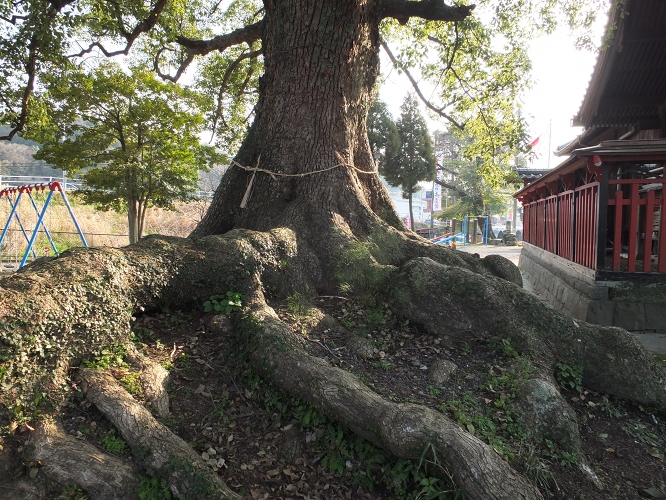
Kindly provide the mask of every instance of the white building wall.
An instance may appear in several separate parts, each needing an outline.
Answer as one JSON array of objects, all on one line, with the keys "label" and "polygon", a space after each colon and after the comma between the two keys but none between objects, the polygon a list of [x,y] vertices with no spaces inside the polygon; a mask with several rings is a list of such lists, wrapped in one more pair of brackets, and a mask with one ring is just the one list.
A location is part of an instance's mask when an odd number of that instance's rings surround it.
[{"label": "white building wall", "polygon": [[[405,220],[409,215],[409,203],[407,199],[402,198],[402,189],[399,187],[393,187],[388,184],[383,177],[380,178],[389,191],[390,196],[393,201],[396,211],[401,219]],[[426,189],[427,185],[432,185],[432,183],[421,183],[421,191],[413,194],[412,199],[412,205],[414,217],[417,222],[424,222],[425,218],[429,217],[429,213],[424,213],[427,203],[425,199]]]}]

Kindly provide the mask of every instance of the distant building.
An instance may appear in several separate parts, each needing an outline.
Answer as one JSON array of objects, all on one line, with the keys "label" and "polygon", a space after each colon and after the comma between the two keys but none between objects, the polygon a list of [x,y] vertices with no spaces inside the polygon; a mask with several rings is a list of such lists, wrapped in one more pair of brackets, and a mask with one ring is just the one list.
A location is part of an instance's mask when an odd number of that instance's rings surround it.
[{"label": "distant building", "polygon": [[[382,176],[381,179],[382,181],[387,188],[390,196],[394,203],[396,211],[401,219],[405,220],[409,215],[409,204],[408,200],[402,197],[402,188],[390,186]],[[432,184],[430,183],[420,183],[422,188],[419,192],[414,193],[412,199],[412,205],[414,217],[417,222],[425,222],[426,217],[425,214],[427,205],[426,196],[426,191],[425,186]]]}]

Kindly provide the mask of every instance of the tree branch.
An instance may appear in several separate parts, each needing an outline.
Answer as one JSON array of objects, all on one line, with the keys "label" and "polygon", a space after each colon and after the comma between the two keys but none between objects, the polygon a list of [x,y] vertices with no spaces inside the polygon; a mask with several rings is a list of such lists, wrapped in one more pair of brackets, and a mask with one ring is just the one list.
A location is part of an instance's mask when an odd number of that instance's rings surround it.
[{"label": "tree branch", "polygon": [[426,0],[418,1],[396,0],[382,0],[380,8],[380,15],[382,19],[389,17],[397,19],[401,24],[405,24],[411,17],[417,17],[428,20],[437,21],[445,21],[450,22],[463,20],[470,15],[476,5],[464,6],[450,6],[445,4],[443,0]]},{"label": "tree branch", "polygon": [[215,50],[222,52],[229,47],[243,43],[250,45],[261,38],[263,27],[263,20],[258,22],[238,29],[226,34],[217,36],[212,39],[206,40],[196,40],[181,36],[176,36],[176,43],[185,48],[186,57],[182,63],[174,76],[161,72],[159,68],[159,58],[162,53],[167,50],[172,50],[165,47],[158,52],[154,60],[154,71],[163,79],[176,82],[191,63],[196,55],[206,55]]},{"label": "tree branch", "polygon": [[215,50],[222,52],[228,47],[245,43],[249,45],[260,39],[263,29],[263,20],[250,25],[235,30],[229,33],[217,36],[208,40],[196,40],[181,36],[176,36],[176,42],[187,49],[188,54],[197,55],[206,55]]},{"label": "tree branch", "polygon": [[390,50],[386,42],[382,42],[381,44],[394,65],[401,70],[404,71],[416,93],[424,104],[431,110],[448,121],[461,130],[464,130],[464,124],[459,123],[442,109],[441,108],[437,108],[424,96],[419,87],[418,84],[406,67],[400,63]]},{"label": "tree branch", "polygon": [[471,196],[467,193],[468,192],[463,191],[455,185],[449,184],[443,181],[435,179],[434,182],[439,185],[445,188],[455,192],[462,196],[467,197]]},{"label": "tree branch", "polygon": [[[126,39],[126,44],[124,48],[114,51],[109,51],[99,42],[95,42],[89,45],[89,47],[76,54],[69,55],[70,58],[79,57],[91,52],[94,48],[98,48],[106,57],[112,57],[118,55],[127,55],[133,44],[140,35],[149,31],[156,25],[160,15],[168,3],[168,0],[157,0],[157,1],[147,17],[143,20],[139,22],[131,32],[127,32],[121,23],[119,26],[122,36]],[[120,24],[121,19],[118,20]]]},{"label": "tree branch", "polygon": [[[222,109],[223,101],[222,103],[223,96],[227,89],[229,79],[240,63],[244,60],[250,58],[255,58],[263,53],[263,49],[259,49],[259,50],[246,53],[243,54],[231,63],[225,72],[221,86],[218,95],[218,103],[215,116],[212,127],[212,133],[214,136],[217,126],[218,120],[222,119],[222,122],[227,126],[222,113]],[[242,88],[243,90],[249,79],[249,76],[243,83]]]},{"label": "tree branch", "polygon": [[178,80],[193,61],[195,56],[194,54],[187,54],[187,56],[181,63],[175,75],[171,75],[167,73],[162,72],[159,67],[159,59],[162,53],[166,51],[173,51],[173,49],[166,47],[162,47],[157,53],[154,59],[153,66],[154,70],[159,77],[166,80],[176,83]]}]

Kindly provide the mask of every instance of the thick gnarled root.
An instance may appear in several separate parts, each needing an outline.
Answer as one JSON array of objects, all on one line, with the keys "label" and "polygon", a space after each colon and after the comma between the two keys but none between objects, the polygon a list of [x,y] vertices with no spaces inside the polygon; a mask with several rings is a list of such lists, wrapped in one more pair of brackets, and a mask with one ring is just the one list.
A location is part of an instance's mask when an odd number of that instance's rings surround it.
[{"label": "thick gnarled root", "polygon": [[153,361],[142,354],[131,344],[129,344],[125,359],[134,369],[139,370],[139,376],[147,402],[159,417],[164,417],[169,415],[169,399],[167,388],[169,377],[169,373],[163,366],[158,363]]},{"label": "thick gnarled root", "polygon": [[44,421],[30,437],[24,458],[29,461],[40,462],[42,466],[41,470],[50,479],[60,484],[75,484],[82,488],[93,500],[127,500],[138,499],[139,473],[138,468],[128,461],[101,451],[96,447],[84,441],[79,440],[68,434],[54,422]]},{"label": "thick gnarled root", "polygon": [[583,384],[590,389],[642,404],[649,404],[664,409],[666,405],[666,371],[639,343],[629,332],[616,327],[601,327],[573,320],[542,303],[538,298],[502,279],[480,275],[466,269],[446,266],[427,258],[417,258],[407,263],[391,276],[391,302],[393,310],[422,326],[425,331],[436,336],[445,336],[455,342],[466,343],[473,339],[480,340],[496,337],[507,338],[519,352],[535,358],[544,369],[553,373],[557,362],[583,366]]},{"label": "thick gnarled root", "polygon": [[242,499],[234,492],[211,470],[207,466],[187,443],[153,418],[151,414],[117,383],[113,376],[101,370],[83,369],[79,373],[82,387],[87,399],[95,405],[118,430],[130,447],[139,464],[144,468],[149,469],[166,481],[175,498],[188,498]]},{"label": "thick gnarled root", "polygon": [[515,471],[492,448],[465,431],[443,414],[414,404],[398,404],[385,400],[373,392],[355,376],[307,354],[300,344],[300,340],[287,325],[280,321],[272,310],[260,301],[256,299],[252,317],[241,323],[238,336],[249,343],[250,359],[256,371],[293,394],[321,408],[327,414],[341,421],[359,435],[399,457],[417,459],[428,446],[434,446],[450,470],[456,483],[475,499],[493,500],[542,499],[536,487]]}]

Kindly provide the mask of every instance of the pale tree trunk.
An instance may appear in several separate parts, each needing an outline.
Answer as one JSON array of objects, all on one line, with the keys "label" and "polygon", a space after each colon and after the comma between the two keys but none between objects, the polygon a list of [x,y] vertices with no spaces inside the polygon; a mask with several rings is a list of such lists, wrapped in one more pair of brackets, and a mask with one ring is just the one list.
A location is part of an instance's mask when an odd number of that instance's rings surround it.
[{"label": "pale tree trunk", "polygon": [[139,239],[138,214],[137,204],[136,200],[130,198],[128,201],[128,221],[129,243],[132,244],[137,243]]},{"label": "pale tree trunk", "polygon": [[413,192],[410,191],[408,198],[409,212],[411,227],[412,231],[415,231],[415,222],[413,214]]}]

